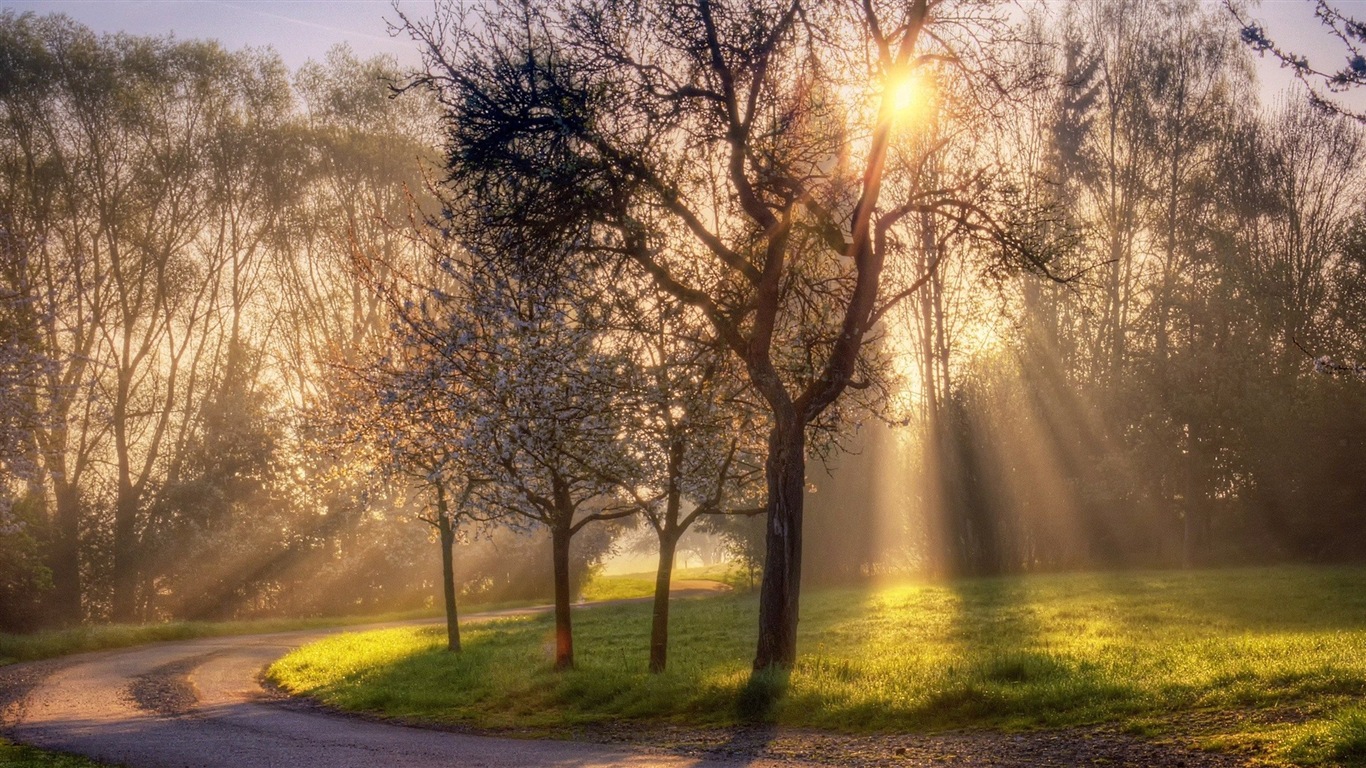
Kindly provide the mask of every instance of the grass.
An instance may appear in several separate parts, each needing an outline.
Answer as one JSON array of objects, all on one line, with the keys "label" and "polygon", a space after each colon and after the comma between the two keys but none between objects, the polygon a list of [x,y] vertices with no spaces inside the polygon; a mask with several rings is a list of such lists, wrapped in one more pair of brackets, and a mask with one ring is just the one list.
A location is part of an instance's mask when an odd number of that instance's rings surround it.
[{"label": "grass", "polygon": [[[655,589],[656,572],[651,571],[638,573],[611,575],[594,574],[581,590],[581,598],[591,602],[652,597]],[[672,582],[688,580],[705,580],[721,582],[738,590],[747,588],[748,584],[742,566],[727,563],[689,568],[676,568],[672,574]]]},{"label": "grass", "polygon": [[284,688],[344,709],[488,728],[546,728],[613,720],[724,726],[748,719],[840,731],[917,731],[964,727],[1019,729],[1107,723],[1137,734],[1175,736],[1212,749],[1237,750],[1273,764],[1366,764],[1366,606],[1366,569],[1281,567],[1192,573],[1061,575],[808,593],[803,599],[799,663],[789,676],[750,681],[757,604],[752,594],[675,603],[669,673],[646,674],[649,604],[605,606],[575,612],[577,668],[565,674],[550,671],[551,618],[522,618],[466,627],[464,654],[444,653],[440,628],[403,628],[337,636],[298,650],[272,665],[268,676]]},{"label": "grass", "polygon": [[104,765],[79,756],[45,751],[30,747],[15,744],[0,738],[0,768],[99,768]]},{"label": "grass", "polygon": [[[0,666],[84,652],[120,648],[155,642],[222,636],[284,632],[443,617],[440,607],[347,616],[266,619],[216,622],[183,621],[136,625],[89,625],[25,634],[0,633]],[[461,605],[459,609],[462,615],[474,612],[526,607],[546,603],[538,600],[518,600]]]},{"label": "grass", "polygon": [[75,653],[125,647],[153,642],[191,639],[201,637],[269,633],[435,617],[440,615],[430,609],[360,616],[296,619],[271,619],[219,622],[171,622],[141,625],[90,625],[26,634],[0,634],[0,665],[48,658]]},{"label": "grass", "polygon": [[[89,625],[25,634],[0,633],[0,666],[84,652],[126,647],[153,642],[182,640],[206,637],[282,632],[436,617],[442,616],[438,608],[351,616],[296,619],[271,619],[219,622],[170,622],[141,625]],[[595,577],[584,587],[582,599],[596,601],[649,597],[653,595],[655,575],[648,573]],[[675,580],[703,579],[719,581],[740,588],[744,587],[743,573],[727,564],[675,570]],[[489,610],[523,607],[543,602],[526,600],[484,604],[461,604],[461,614]]]}]

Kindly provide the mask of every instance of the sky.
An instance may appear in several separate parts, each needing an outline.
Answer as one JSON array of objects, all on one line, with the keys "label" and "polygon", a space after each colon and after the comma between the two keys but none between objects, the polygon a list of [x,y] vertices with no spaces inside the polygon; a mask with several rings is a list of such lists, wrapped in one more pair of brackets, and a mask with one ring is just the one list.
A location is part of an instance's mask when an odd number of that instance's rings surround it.
[{"label": "sky", "polygon": [[[219,40],[228,49],[269,46],[278,51],[291,70],[312,59],[321,59],[332,46],[346,42],[360,55],[390,54],[406,66],[414,66],[419,62],[415,46],[406,39],[389,36],[385,20],[397,20],[390,0],[127,0],[0,0],[0,8],[39,13],[63,13],[97,32],[127,32],[139,35],[171,35],[183,39],[211,38]],[[420,13],[431,6],[427,3],[407,2],[402,7]]]},{"label": "sky", "polygon": [[[310,59],[321,59],[330,47],[345,41],[361,56],[383,53],[394,56],[403,67],[419,64],[416,49],[410,41],[390,35],[385,21],[397,20],[391,0],[0,0],[0,9],[12,9],[19,12],[64,13],[98,32],[126,32],[142,35],[174,34],[177,38],[215,38],[232,50],[248,46],[273,46],[292,70]],[[1324,34],[1313,16],[1311,0],[1263,0],[1252,8],[1250,15],[1263,21],[1271,37],[1288,49],[1307,54],[1316,65],[1330,69],[1341,67],[1340,46]],[[1258,69],[1266,91],[1272,93],[1290,85],[1292,79],[1269,60],[1263,60]],[[1359,19],[1366,18],[1366,0],[1334,0],[1335,6]],[[419,17],[431,7],[430,0],[400,0],[401,9]],[[1201,0],[1220,7],[1220,0]],[[1360,94],[1353,102],[1366,100]]]}]

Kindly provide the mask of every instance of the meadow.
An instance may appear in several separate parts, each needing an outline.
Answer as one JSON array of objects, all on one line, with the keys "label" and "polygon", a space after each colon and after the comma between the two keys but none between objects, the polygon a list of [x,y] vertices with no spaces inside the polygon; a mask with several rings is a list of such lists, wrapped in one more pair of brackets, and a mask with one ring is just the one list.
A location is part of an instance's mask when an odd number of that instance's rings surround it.
[{"label": "meadow", "polygon": [[802,608],[799,662],[790,674],[750,678],[758,601],[746,593],[675,602],[668,673],[646,673],[650,607],[643,603],[592,607],[575,611],[576,669],[560,674],[550,670],[551,620],[547,615],[509,619],[464,627],[465,652],[447,654],[439,627],[409,627],[339,635],[304,647],[275,662],[267,674],[281,688],[337,708],[421,721],[529,733],[609,721],[717,726],[756,721],[845,732],[920,732],[962,728],[1013,730],[1107,724],[1127,732],[1247,755],[1273,765],[1366,764],[1366,568],[1276,567],[1214,571],[1050,575],[807,592]]},{"label": "meadow", "polygon": [[25,661],[31,661],[84,652],[128,647],[147,643],[220,636],[259,634],[411,620],[437,617],[441,614],[435,609],[418,610],[337,617],[289,618],[230,621],[182,621],[142,624],[82,625],[64,629],[48,630],[25,634],[0,633],[0,666]]}]

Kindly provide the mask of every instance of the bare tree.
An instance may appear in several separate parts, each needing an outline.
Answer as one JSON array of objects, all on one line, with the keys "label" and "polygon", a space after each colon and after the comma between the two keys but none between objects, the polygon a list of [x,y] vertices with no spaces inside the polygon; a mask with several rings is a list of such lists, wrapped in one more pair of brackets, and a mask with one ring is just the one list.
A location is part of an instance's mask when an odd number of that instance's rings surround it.
[{"label": "bare tree", "polygon": [[865,344],[890,306],[920,286],[885,284],[883,272],[896,223],[923,210],[959,218],[987,236],[1006,234],[965,189],[941,190],[918,187],[913,177],[887,175],[915,78],[939,67],[971,73],[996,21],[971,4],[936,2],[801,3],[758,0],[627,5],[610,0],[576,2],[494,3],[473,13],[447,3],[428,22],[405,19],[406,29],[424,49],[426,72],[416,82],[435,88],[449,112],[452,183],[474,199],[488,200],[476,229],[514,240],[518,258],[535,260],[538,243],[574,239],[638,264],[660,287],[707,317],[769,410],[767,547],[755,668],[790,667],[795,662],[808,427],[821,420],[849,387],[867,387]]}]

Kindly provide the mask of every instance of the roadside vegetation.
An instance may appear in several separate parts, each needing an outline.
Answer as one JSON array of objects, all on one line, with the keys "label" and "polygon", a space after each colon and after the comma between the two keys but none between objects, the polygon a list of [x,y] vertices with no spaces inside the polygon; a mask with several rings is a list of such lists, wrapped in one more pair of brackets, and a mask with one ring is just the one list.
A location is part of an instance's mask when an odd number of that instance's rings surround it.
[{"label": "roadside vegetation", "polygon": [[77,653],[126,647],[148,643],[206,637],[270,633],[437,617],[438,609],[421,610],[360,616],[249,620],[222,622],[200,622],[186,621],[139,625],[83,625],[71,628],[24,634],[0,633],[0,666],[23,661],[30,661]]},{"label": "roadside vegetation", "polygon": [[[423,609],[347,616],[265,619],[217,622],[182,621],[140,625],[83,625],[76,627],[25,634],[0,633],[0,666],[25,661],[31,661],[78,653],[127,647],[155,642],[182,640],[206,637],[274,633],[439,618],[440,607]],[[521,608],[544,602],[533,600],[520,600],[475,604],[469,606],[474,612]]]},{"label": "roadside vegetation", "polygon": [[678,602],[670,668],[664,675],[646,674],[649,605],[606,606],[579,612],[580,653],[575,670],[555,674],[547,651],[553,624],[544,615],[470,626],[464,653],[446,654],[440,628],[399,628],[333,637],[298,650],[272,665],[268,677],[282,688],[341,709],[444,724],[551,733],[568,726],[614,721],[722,726],[748,721],[855,732],[991,728],[1007,730],[1109,724],[1138,735],[1178,739],[1201,747],[1253,755],[1276,764],[1366,764],[1366,591],[1366,568],[1279,567],[1217,571],[1038,576],[813,592],[803,606],[800,660],[787,679],[749,674],[757,600],[750,594]]},{"label": "roadside vegetation", "polygon": [[[209,622],[182,621],[140,625],[89,625],[25,634],[0,633],[0,665],[50,658],[69,654],[126,647],[148,643],[205,637],[271,633],[432,618],[440,617],[440,607],[426,609],[351,616]],[[654,590],[654,573],[595,575],[582,587],[580,600],[593,602],[651,597]],[[748,588],[743,569],[740,565],[722,564],[710,566],[677,569],[675,580],[715,581],[741,591]],[[468,604],[467,611],[476,612],[531,606],[547,600],[521,600]]]},{"label": "roadside vegetation", "polygon": [[106,764],[95,762],[79,756],[45,751],[0,739],[0,768],[100,768]]}]

